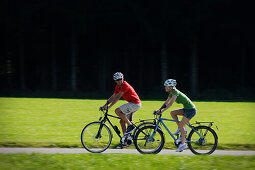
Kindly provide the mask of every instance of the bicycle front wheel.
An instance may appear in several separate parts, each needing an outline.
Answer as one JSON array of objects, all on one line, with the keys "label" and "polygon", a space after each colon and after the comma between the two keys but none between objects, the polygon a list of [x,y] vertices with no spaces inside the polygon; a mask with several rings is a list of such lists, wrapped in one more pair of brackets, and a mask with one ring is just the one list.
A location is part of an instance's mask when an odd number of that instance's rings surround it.
[{"label": "bicycle front wheel", "polygon": [[192,130],[189,135],[188,138],[188,146],[189,148],[193,153],[198,155],[209,154],[213,153],[217,147],[218,141],[218,137],[215,131],[209,127],[205,126],[199,126],[194,128],[196,129],[194,130]]},{"label": "bicycle front wheel", "polygon": [[101,122],[93,122],[85,126],[81,133],[81,142],[85,149],[89,151],[89,152],[98,153],[105,151],[110,145],[111,143],[112,138],[112,134],[109,128],[104,124],[101,125]]},{"label": "bicycle front wheel", "polygon": [[155,154],[159,153],[162,149],[164,145],[165,141],[164,136],[162,130],[161,130],[158,128],[156,132],[154,132],[155,128],[155,126],[145,126],[140,129],[139,129],[135,135],[134,140],[134,144],[136,148],[140,153],[147,154]]},{"label": "bicycle front wheel", "polygon": [[135,136],[135,135],[138,131],[140,129],[145,126],[153,126],[154,125],[153,122],[147,122],[139,124],[135,130],[134,129],[133,136]]}]

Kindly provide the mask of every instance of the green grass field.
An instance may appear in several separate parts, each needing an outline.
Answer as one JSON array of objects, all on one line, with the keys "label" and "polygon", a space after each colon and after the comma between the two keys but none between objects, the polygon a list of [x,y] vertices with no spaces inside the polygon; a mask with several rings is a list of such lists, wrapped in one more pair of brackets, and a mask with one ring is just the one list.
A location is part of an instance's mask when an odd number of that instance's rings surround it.
[{"label": "green grass field", "polygon": [[[82,147],[80,140],[80,134],[84,126],[88,123],[93,121],[97,121],[101,114],[98,110],[99,106],[104,105],[106,100],[57,99],[35,98],[6,98],[2,97],[0,100],[0,147]],[[200,121],[214,121],[216,126],[214,128],[219,137],[218,149],[249,150],[255,150],[255,123],[254,119],[255,107],[255,102],[194,102],[198,110],[197,115],[193,118],[191,122]],[[134,115],[134,122],[140,119],[148,119],[153,118],[152,112],[157,109],[162,105],[163,101],[142,101],[142,108]],[[168,134],[166,134],[166,143],[165,148],[175,149],[172,140]],[[164,113],[164,117],[170,118],[169,113],[171,109],[181,108],[182,106],[175,103],[169,111]],[[119,140],[114,133],[114,137],[110,147],[114,147],[119,144]],[[126,102],[121,99],[110,112],[115,115],[114,109],[124,103]],[[169,128],[174,131],[176,130],[176,124],[172,123],[168,123]],[[119,126],[118,120],[113,120],[113,122]],[[215,128],[217,126],[220,131]]]},{"label": "green grass field", "polygon": [[255,156],[186,156],[164,155],[147,155],[115,154],[0,154],[0,169],[5,170],[16,169],[14,170],[34,169],[38,170],[43,169],[50,169],[54,170],[59,169],[115,169],[131,169],[129,170],[138,169],[169,169],[183,169],[194,170],[201,169],[205,170],[220,169],[224,170],[229,169],[233,170],[234,169],[238,170],[243,169],[249,170],[254,169],[255,165]]}]

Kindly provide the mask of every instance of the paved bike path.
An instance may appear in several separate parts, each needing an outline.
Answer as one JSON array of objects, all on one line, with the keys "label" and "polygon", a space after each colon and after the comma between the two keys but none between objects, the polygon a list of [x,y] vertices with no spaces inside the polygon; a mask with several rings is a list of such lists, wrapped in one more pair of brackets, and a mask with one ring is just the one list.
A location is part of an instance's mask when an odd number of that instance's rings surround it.
[{"label": "paved bike path", "polygon": [[[73,149],[67,148],[0,148],[0,153],[48,153],[53,154],[57,153],[64,154],[74,154],[91,153],[86,150],[82,148],[77,148]],[[255,155],[255,151],[237,151],[221,150],[217,150],[211,155],[231,155],[235,156],[248,155]],[[100,154],[108,154],[112,153],[119,154],[141,154],[135,149],[108,149],[102,153]],[[170,150],[164,149],[159,153],[157,154],[162,155],[195,155],[189,150],[185,150],[182,152],[175,152],[175,150]]]}]

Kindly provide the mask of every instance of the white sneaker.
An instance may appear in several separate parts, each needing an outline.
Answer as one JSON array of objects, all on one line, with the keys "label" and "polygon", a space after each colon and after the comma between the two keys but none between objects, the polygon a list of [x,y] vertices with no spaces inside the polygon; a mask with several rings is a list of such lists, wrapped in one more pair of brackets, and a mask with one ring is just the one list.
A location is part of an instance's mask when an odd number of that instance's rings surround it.
[{"label": "white sneaker", "polygon": [[121,141],[123,144],[127,141],[128,135],[124,135],[121,139]]},{"label": "white sneaker", "polygon": [[181,142],[182,141],[181,136],[176,140],[176,142],[177,144]]},{"label": "white sneaker", "polygon": [[[177,145],[179,142],[180,144],[182,140],[182,136],[180,136],[176,141]],[[186,143],[186,138],[185,141]]]},{"label": "white sneaker", "polygon": [[[173,133],[173,135],[177,135],[181,133],[179,128],[177,128],[176,132]],[[186,127],[185,130],[186,134],[188,134],[188,130],[189,131]]]},{"label": "white sneaker", "polygon": [[177,150],[175,151],[177,152],[181,152],[189,147],[187,145],[185,142],[184,144],[180,144]]}]

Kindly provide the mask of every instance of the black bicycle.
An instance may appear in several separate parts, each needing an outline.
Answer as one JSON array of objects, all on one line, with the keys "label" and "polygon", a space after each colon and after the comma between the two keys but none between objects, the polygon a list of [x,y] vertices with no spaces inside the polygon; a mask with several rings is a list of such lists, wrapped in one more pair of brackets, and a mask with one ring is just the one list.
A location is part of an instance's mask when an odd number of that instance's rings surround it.
[{"label": "black bicycle", "polygon": [[[99,121],[88,123],[83,129],[81,133],[81,142],[85,149],[93,153],[100,153],[106,150],[110,146],[113,136],[112,132],[108,125],[106,123],[107,121],[120,139],[121,144],[122,142],[122,138],[121,133],[117,126],[113,124],[109,118],[110,117],[117,118],[115,119],[120,119],[119,117],[112,115],[108,114],[108,110],[101,110],[103,114],[104,115],[99,118]],[[129,146],[131,144],[136,132],[144,126],[149,125],[153,125],[153,120],[155,119],[148,119],[144,120],[140,120],[139,122],[135,123],[134,124],[136,128],[129,136],[131,139],[131,141],[128,137],[126,142]]]}]

